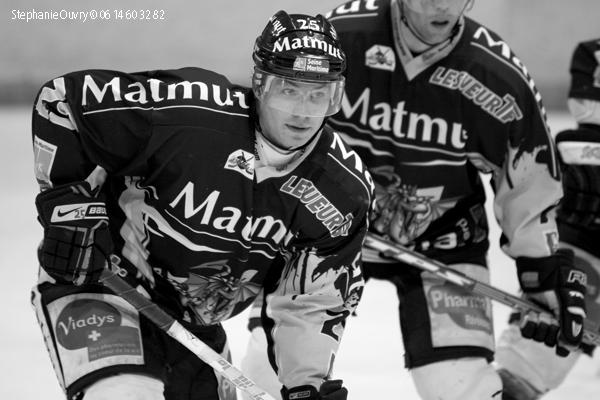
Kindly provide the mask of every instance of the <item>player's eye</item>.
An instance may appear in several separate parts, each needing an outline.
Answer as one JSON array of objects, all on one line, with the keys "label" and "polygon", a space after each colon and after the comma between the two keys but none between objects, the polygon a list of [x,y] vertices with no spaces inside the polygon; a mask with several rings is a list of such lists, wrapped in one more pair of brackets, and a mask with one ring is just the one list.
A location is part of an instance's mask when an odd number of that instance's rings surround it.
[{"label": "player's eye", "polygon": [[282,94],[286,95],[287,96],[295,96],[298,94],[298,90],[294,88],[288,87],[286,87],[281,90]]}]

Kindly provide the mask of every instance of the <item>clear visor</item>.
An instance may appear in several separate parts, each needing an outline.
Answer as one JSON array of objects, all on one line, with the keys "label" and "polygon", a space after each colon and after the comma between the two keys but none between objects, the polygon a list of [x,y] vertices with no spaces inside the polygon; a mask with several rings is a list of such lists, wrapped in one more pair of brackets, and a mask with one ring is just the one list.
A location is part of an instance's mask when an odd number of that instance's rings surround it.
[{"label": "clear visor", "polygon": [[448,15],[457,16],[462,14],[471,0],[403,0],[405,6],[416,13],[433,16],[442,13]]},{"label": "clear visor", "polygon": [[345,79],[341,76],[337,81],[316,81],[296,79],[272,74],[255,67],[253,79],[253,90],[256,97],[264,105],[296,116],[317,117],[324,117],[332,115],[339,111],[344,90]]}]

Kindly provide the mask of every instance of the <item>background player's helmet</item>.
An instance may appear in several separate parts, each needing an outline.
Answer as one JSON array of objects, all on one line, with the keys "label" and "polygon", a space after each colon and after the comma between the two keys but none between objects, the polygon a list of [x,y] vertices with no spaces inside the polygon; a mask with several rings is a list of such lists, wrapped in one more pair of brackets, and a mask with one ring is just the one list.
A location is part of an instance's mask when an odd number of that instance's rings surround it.
[{"label": "background player's helmet", "polygon": [[573,116],[579,124],[591,124],[600,126],[600,38],[598,39],[582,42],[578,44],[572,56],[570,69],[571,77],[571,83],[569,93],[568,106]]},{"label": "background player's helmet", "polygon": [[569,97],[574,98],[581,98],[593,100],[600,102],[600,38],[598,39],[582,42],[578,44],[573,54],[570,68],[571,78],[571,85],[569,93]]},{"label": "background player's helmet", "polygon": [[[321,14],[314,17],[302,14],[288,14],[284,11],[278,11],[269,21],[262,33],[256,40],[253,53],[254,65],[253,90],[258,100],[265,101],[272,93],[288,94],[297,100],[306,103],[301,115],[320,117],[334,114],[340,109],[344,85],[343,73],[346,66],[346,58],[333,27]],[[290,113],[294,101],[280,101],[271,101],[268,105]]]}]

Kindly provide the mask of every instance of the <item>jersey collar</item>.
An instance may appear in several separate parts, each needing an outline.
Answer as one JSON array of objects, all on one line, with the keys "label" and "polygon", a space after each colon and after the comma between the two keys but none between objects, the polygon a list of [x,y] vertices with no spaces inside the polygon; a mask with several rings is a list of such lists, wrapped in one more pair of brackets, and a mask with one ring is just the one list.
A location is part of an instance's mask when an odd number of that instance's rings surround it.
[{"label": "jersey collar", "polygon": [[455,48],[463,33],[464,29],[464,18],[462,15],[458,22],[458,32],[445,41],[432,47],[414,57],[405,37],[411,34],[402,21],[402,13],[401,0],[392,0],[391,9],[391,21],[394,39],[394,43],[396,51],[409,81],[413,79],[427,68],[445,57]]},{"label": "jersey collar", "polygon": [[323,132],[322,127],[307,144],[298,149],[290,151],[284,151],[273,144],[264,136],[260,130],[255,130],[255,176],[258,183],[259,183],[269,178],[285,176],[299,166],[313,151]]}]

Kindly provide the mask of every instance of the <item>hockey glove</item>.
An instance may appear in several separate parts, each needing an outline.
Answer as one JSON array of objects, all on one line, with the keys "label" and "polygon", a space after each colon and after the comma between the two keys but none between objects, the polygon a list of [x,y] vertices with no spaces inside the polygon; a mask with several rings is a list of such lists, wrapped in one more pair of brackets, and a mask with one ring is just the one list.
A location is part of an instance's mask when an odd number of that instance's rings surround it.
[{"label": "hockey glove", "polygon": [[521,317],[521,332],[523,337],[542,342],[551,347],[556,346],[556,353],[560,356],[567,356],[569,352],[577,348],[581,343],[583,335],[583,322],[586,315],[585,297],[587,276],[584,272],[574,267],[573,252],[567,249],[559,249],[554,255],[541,258],[535,258],[521,257],[517,259],[517,271],[520,284],[526,297],[541,306],[551,311],[556,315],[558,320],[543,320],[537,315],[529,314]]},{"label": "hockey glove", "polygon": [[287,388],[283,387],[281,391],[282,397],[283,400],[296,400],[294,399],[303,400],[346,400],[348,395],[347,389],[342,386],[342,380],[331,380],[323,382],[318,392],[313,385],[307,385],[299,386],[288,390]]},{"label": "hockey glove", "polygon": [[107,262],[107,259],[113,251],[113,243],[110,235],[106,205],[101,194],[93,195],[89,184],[85,181],[74,184],[60,186],[40,193],[36,198],[36,206],[39,214],[38,218],[44,229],[44,237],[38,249],[38,257],[41,266],[49,275],[61,283],[71,283],[78,285],[97,281]]}]

